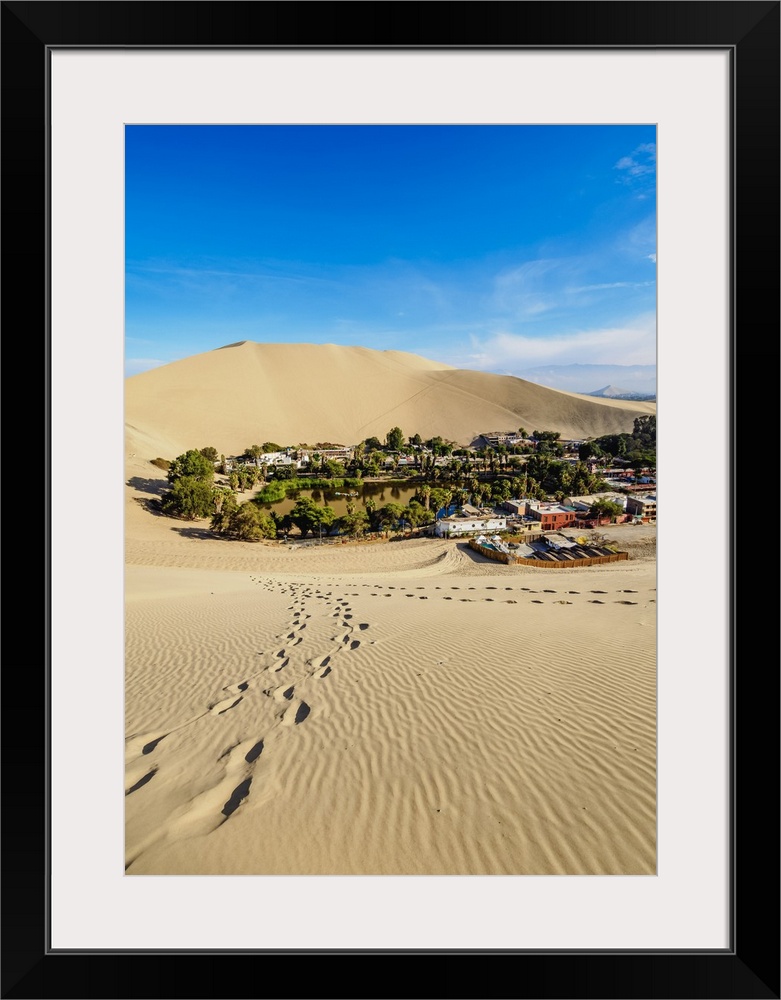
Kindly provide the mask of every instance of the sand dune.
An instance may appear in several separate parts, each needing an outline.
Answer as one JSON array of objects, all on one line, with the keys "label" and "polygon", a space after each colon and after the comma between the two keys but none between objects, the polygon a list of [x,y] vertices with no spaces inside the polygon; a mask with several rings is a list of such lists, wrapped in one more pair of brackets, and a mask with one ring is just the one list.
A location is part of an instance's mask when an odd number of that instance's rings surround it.
[{"label": "sand dune", "polygon": [[[290,550],[285,544],[231,542],[209,537],[202,527],[152,515],[140,502],[144,491],[128,488],[126,527],[126,874],[429,875],[653,874],[656,869],[655,559],[653,529],[622,527],[614,532],[634,557],[624,563],[555,572],[488,563],[461,543],[430,539]],[[142,482],[143,463],[136,459],[127,470]]]},{"label": "sand dune", "polygon": [[400,426],[406,435],[439,436],[467,445],[483,432],[524,428],[557,430],[567,439],[630,431],[637,415],[655,412],[655,404],[596,399],[549,389],[512,377],[456,369],[412,354],[333,345],[291,344],[260,344],[246,341],[181,360],[126,379],[125,394],[128,454],[170,457],[192,447],[212,446],[226,454],[235,454],[254,443],[273,441],[285,445],[330,441],[351,445],[372,435],[383,439],[391,427]]}]

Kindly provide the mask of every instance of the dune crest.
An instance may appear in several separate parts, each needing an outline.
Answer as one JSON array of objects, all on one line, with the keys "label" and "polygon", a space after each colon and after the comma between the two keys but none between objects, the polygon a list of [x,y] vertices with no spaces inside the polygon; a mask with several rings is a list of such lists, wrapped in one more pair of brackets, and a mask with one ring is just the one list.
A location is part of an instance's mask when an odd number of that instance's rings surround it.
[{"label": "dune crest", "polygon": [[635,416],[655,412],[655,404],[595,399],[550,389],[514,377],[460,369],[405,352],[336,345],[254,343],[243,341],[180,360],[126,379],[125,394],[128,452],[166,446],[168,453],[209,445],[226,454],[235,454],[252,444],[269,440],[285,445],[326,441],[349,445],[374,435],[383,440],[391,426],[399,426],[407,437],[419,433],[425,439],[438,435],[467,446],[485,431],[528,429],[558,430],[565,439],[631,431]]}]

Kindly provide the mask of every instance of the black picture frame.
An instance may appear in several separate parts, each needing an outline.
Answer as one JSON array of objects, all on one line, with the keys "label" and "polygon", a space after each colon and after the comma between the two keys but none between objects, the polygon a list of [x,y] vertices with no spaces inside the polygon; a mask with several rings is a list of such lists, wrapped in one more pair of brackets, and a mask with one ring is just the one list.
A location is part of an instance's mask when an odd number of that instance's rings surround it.
[{"label": "black picture frame", "polygon": [[[50,648],[49,532],[35,574],[41,588],[42,629],[5,628],[3,797],[2,997],[237,997],[284,993],[298,996],[589,997],[779,998],[779,694],[777,601],[763,602],[761,561],[776,569],[778,556],[750,538],[754,519],[740,500],[742,490],[751,489],[750,504],[774,509],[775,492],[763,490],[763,477],[778,459],[747,449],[758,441],[777,445],[779,346],[779,2],[320,4],[328,29],[312,16],[315,6],[292,3],[1,3],[2,40],[3,315],[8,383],[31,368],[36,389],[25,401],[37,413],[48,464],[50,431],[46,53],[56,47],[423,47],[716,47],[731,51],[733,83],[732,300],[730,427],[731,480],[729,547],[731,594],[731,945],[726,951],[604,951],[324,950],[261,952],[58,952],[48,950],[47,774],[52,752],[47,692]],[[19,531],[6,531],[7,582],[27,578],[31,531],[40,531],[37,517]],[[24,456],[30,442],[15,440],[17,423],[6,419],[8,455],[41,470],[40,457]],[[406,958],[436,957],[433,979],[412,975]],[[385,959],[371,979],[347,959]],[[707,459],[707,403],[703,404],[703,437],[691,446]],[[316,975],[308,961],[323,958]],[[47,474],[47,515],[52,498]],[[19,604],[20,620],[31,610]]]}]

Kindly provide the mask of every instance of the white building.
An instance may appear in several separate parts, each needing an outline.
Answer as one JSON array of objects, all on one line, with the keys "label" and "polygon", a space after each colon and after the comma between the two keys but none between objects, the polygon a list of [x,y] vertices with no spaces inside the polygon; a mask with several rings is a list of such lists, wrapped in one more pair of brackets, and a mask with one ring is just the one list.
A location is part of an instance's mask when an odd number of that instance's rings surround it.
[{"label": "white building", "polygon": [[264,466],[269,467],[277,467],[281,466],[285,467],[294,466],[298,469],[306,467],[309,463],[308,457],[304,455],[300,458],[294,459],[289,452],[269,452],[261,455],[256,459],[248,461],[246,464],[254,464],[260,467]]},{"label": "white building", "polygon": [[507,518],[500,516],[488,516],[482,515],[474,516],[458,514],[436,520],[435,533],[438,537],[446,537],[465,536],[477,533],[484,533],[505,530],[507,525]]}]

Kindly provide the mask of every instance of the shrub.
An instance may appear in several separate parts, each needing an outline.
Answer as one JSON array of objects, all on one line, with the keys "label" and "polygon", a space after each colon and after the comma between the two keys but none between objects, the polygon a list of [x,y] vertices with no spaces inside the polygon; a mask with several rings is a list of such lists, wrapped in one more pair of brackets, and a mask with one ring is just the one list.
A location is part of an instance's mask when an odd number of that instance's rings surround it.
[{"label": "shrub", "polygon": [[164,494],[161,500],[161,508],[165,513],[188,520],[210,516],[214,511],[214,490],[211,484],[205,480],[192,476],[183,476],[175,480],[170,491]]}]

